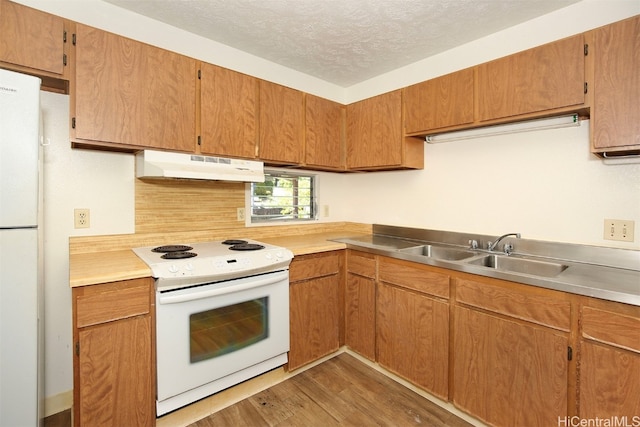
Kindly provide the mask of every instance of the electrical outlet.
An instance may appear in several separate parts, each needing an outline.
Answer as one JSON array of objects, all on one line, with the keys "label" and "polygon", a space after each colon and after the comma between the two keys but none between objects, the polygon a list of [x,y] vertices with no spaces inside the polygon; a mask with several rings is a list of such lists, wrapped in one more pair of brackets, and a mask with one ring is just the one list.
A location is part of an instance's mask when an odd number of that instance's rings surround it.
[{"label": "electrical outlet", "polygon": [[631,242],[635,241],[634,240],[634,235],[635,221],[630,220],[604,219],[604,239],[611,240]]},{"label": "electrical outlet", "polygon": [[79,228],[90,228],[90,209],[74,209],[74,228],[78,229]]},{"label": "electrical outlet", "polygon": [[329,211],[330,213],[329,205],[323,205],[323,217],[329,217]]},{"label": "electrical outlet", "polygon": [[245,219],[245,208],[237,208],[237,220],[240,221],[244,221]]}]

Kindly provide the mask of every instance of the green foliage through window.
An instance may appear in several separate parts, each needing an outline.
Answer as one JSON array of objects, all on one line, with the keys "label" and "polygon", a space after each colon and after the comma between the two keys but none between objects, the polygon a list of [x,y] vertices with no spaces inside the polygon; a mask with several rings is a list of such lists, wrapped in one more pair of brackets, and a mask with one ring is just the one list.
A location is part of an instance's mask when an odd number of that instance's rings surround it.
[{"label": "green foliage through window", "polygon": [[265,172],[265,181],[261,183],[251,183],[251,222],[257,222],[315,220],[316,214],[315,176],[276,172]]}]

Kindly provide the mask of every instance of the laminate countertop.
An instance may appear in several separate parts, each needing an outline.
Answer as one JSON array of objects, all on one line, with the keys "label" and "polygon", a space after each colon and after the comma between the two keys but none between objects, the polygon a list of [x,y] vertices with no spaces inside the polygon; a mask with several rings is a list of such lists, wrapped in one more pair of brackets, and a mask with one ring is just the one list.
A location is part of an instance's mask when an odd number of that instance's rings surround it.
[{"label": "laminate countertop", "polygon": [[[70,255],[70,279],[70,287],[76,287],[125,280],[147,277],[151,277],[151,270],[131,249],[74,254]],[[320,233],[255,239],[262,242],[287,248],[292,251],[295,256],[328,251],[345,249],[347,244],[329,240],[351,236],[359,236],[355,233],[343,232],[332,232],[328,233]]]}]

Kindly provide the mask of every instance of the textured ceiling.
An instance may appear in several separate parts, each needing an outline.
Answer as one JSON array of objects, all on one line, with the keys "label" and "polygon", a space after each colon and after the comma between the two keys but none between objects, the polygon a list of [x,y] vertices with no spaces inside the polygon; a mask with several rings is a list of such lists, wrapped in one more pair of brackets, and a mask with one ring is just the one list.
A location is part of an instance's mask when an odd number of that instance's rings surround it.
[{"label": "textured ceiling", "polygon": [[365,80],[567,6],[580,0],[103,0],[110,3],[265,59],[338,85],[347,87]]}]

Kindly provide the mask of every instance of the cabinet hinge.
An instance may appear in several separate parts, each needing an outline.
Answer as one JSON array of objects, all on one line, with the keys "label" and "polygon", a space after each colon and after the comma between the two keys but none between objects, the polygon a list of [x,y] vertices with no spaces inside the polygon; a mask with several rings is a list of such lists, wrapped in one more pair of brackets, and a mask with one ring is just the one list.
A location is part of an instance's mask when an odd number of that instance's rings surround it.
[{"label": "cabinet hinge", "polygon": [[75,343],[75,350],[76,356],[79,356],[79,341]]},{"label": "cabinet hinge", "polygon": [[72,43],[75,47],[76,43],[76,34],[74,34],[76,33],[72,34]]},{"label": "cabinet hinge", "polygon": [[568,360],[571,361],[572,359],[572,349],[569,345],[568,347],[568,354],[567,352]]},{"label": "cabinet hinge", "polygon": [[67,31],[65,31],[67,30],[63,31],[63,43],[66,43],[67,41]]},{"label": "cabinet hinge", "polygon": [[198,79],[201,79],[201,70],[198,70]]},{"label": "cabinet hinge", "polygon": [[197,137],[197,145],[200,146],[201,146],[201,137],[199,134]]},{"label": "cabinet hinge", "polygon": [[76,119],[74,116],[71,120],[71,124],[73,130],[74,129],[76,128]]},{"label": "cabinet hinge", "polygon": [[63,54],[63,66],[67,66],[67,55],[65,54]]},{"label": "cabinet hinge", "polygon": [[584,84],[584,93],[587,94],[588,92],[588,84],[586,81]]},{"label": "cabinet hinge", "polygon": [[588,44],[584,44],[584,55],[587,56],[588,54],[589,47]]}]

